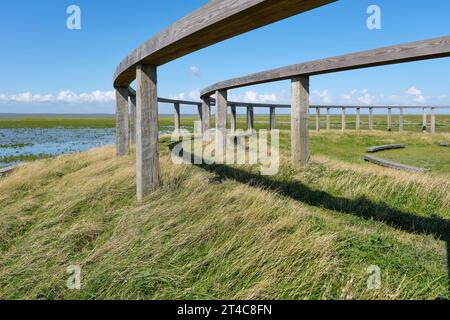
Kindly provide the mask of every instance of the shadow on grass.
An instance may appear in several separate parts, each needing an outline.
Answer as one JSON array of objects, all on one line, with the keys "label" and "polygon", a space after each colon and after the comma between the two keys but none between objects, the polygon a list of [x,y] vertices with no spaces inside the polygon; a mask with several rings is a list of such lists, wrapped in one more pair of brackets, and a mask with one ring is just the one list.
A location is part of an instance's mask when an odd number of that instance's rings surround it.
[{"label": "shadow on grass", "polygon": [[[196,166],[201,168],[216,175],[216,181],[231,180],[253,187],[272,191],[278,194],[312,206],[360,217],[369,220],[374,220],[382,222],[390,226],[410,233],[426,235],[432,235],[446,242],[447,250],[448,290],[448,298],[450,298],[450,221],[439,217],[421,217],[414,214],[404,212],[390,206],[385,203],[376,203],[364,197],[356,199],[350,199],[334,196],[326,192],[319,190],[315,190],[298,181],[292,180],[283,180],[277,179],[277,176],[264,176],[234,167],[223,165],[212,165],[200,164]],[[191,155],[192,163],[201,163],[202,161]],[[174,145],[168,146],[171,150]]]}]

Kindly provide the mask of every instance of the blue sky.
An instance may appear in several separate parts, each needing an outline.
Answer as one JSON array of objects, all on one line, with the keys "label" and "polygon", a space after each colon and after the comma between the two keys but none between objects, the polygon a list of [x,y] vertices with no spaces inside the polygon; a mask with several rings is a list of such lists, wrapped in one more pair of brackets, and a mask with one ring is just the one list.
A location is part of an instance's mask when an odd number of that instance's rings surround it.
[{"label": "blue sky", "polygon": [[[0,14],[0,38],[3,42],[0,52],[0,113],[114,113],[112,76],[117,65],[128,53],[162,29],[204,4],[205,0],[148,0],[109,1],[103,0],[43,0],[17,0],[2,3]],[[418,0],[341,0],[336,3],[288,19],[223,42],[174,61],[159,68],[159,96],[196,99],[198,91],[215,82],[250,73],[301,62],[407,42],[449,35],[450,0],[430,0],[425,3]],[[311,103],[450,105],[450,58],[317,76],[311,79]],[[230,93],[232,98],[262,102],[287,102],[290,98],[290,82],[284,81],[235,90]],[[369,5],[379,5],[382,13],[382,30],[369,30],[366,25],[367,15],[366,10]],[[81,30],[68,30],[66,8],[73,3],[81,8]],[[170,106],[161,105],[161,113],[170,112]]]}]

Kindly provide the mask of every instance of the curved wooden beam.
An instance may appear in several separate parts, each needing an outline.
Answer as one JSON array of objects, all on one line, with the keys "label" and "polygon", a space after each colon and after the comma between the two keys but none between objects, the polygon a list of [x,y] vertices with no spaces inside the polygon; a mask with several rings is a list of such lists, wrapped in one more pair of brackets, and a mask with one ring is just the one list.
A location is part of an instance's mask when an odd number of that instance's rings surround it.
[{"label": "curved wooden beam", "polygon": [[114,88],[126,88],[136,77],[136,65],[141,64],[148,64],[159,66],[183,56],[222,41],[272,23],[333,2],[338,0],[212,0],[194,12],[170,26],[129,54],[120,64],[117,68],[114,77]]},{"label": "curved wooden beam", "polygon": [[217,83],[205,89],[201,93],[201,97],[212,95],[215,91],[242,87],[264,83],[285,80],[300,76],[309,76],[337,72],[365,68],[393,64],[431,59],[446,57],[450,57],[450,36],[429,40],[409,43],[356,53],[330,58],[298,64],[253,74]]},{"label": "curved wooden beam", "polygon": [[422,173],[426,173],[431,171],[430,169],[413,167],[397,163],[383,159],[378,157],[367,155],[364,157],[365,161],[373,163],[382,166],[398,170],[405,171]]},{"label": "curved wooden beam", "polygon": [[402,144],[395,144],[391,145],[388,145],[371,147],[367,149],[367,152],[370,153],[374,153],[387,150],[402,149],[406,148],[406,145]]}]

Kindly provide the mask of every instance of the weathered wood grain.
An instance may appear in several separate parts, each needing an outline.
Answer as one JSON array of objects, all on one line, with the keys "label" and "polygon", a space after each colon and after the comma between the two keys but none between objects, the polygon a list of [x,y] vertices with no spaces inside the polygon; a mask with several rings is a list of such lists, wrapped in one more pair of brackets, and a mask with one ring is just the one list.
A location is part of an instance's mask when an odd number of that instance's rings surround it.
[{"label": "weathered wood grain", "polygon": [[128,88],[117,88],[116,91],[116,153],[118,157],[122,157],[128,155],[130,142],[129,137],[129,116],[128,93]]},{"label": "weathered wood grain", "polygon": [[114,87],[127,87],[135,78],[135,67],[139,64],[150,64],[158,66],[219,42],[272,23],[336,1],[337,0],[214,0],[207,3],[194,12],[179,20],[143,44],[128,55],[117,67],[114,77]]},{"label": "weathered wood grain", "polygon": [[388,145],[376,146],[368,148],[366,152],[370,153],[374,153],[387,150],[399,149],[403,149],[406,148],[406,145],[402,144],[391,144],[393,145]]},{"label": "weathered wood grain", "polygon": [[431,171],[430,169],[414,167],[401,164],[386,160],[378,157],[367,155],[365,155],[364,160],[381,166],[390,168],[403,171],[415,172],[422,173],[426,173]]},{"label": "weathered wood grain", "polygon": [[270,82],[290,79],[294,77],[305,75],[311,76],[316,75],[343,71],[394,64],[446,57],[450,56],[450,36],[429,40],[409,43],[356,53],[303,63],[257,73],[217,83],[203,90],[200,95],[210,95],[218,89],[230,89]]},{"label": "weathered wood grain", "polygon": [[291,152],[292,162],[295,164],[306,165],[309,161],[310,156],[309,147],[309,130],[308,126],[309,122],[309,77],[298,77],[292,79],[292,97],[291,120]]}]

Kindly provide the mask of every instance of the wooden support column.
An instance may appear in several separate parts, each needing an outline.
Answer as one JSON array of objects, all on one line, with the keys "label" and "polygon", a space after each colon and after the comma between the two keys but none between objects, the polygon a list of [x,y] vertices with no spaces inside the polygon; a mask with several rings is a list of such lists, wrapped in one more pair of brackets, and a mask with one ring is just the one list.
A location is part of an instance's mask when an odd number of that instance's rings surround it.
[{"label": "wooden support column", "polygon": [[201,104],[202,112],[202,127],[203,139],[204,141],[208,141],[210,139],[209,134],[211,119],[210,96],[206,97],[202,97],[202,106]]},{"label": "wooden support column", "polygon": [[342,131],[344,132],[346,129],[346,109],[344,108],[342,108]]},{"label": "wooden support column", "polygon": [[129,116],[128,93],[128,88],[116,88],[116,154],[120,157],[128,155],[129,151],[129,146],[130,142],[129,135]]},{"label": "wooden support column", "polygon": [[330,108],[327,108],[326,124],[327,130],[331,130],[331,119]]},{"label": "wooden support column", "polygon": [[224,163],[225,158],[227,134],[226,130],[227,124],[227,108],[228,104],[227,99],[227,90],[220,90],[216,92],[216,142],[215,157],[216,163],[220,164]]},{"label": "wooden support column", "polygon": [[387,123],[387,129],[390,133],[392,130],[392,108],[388,108]]},{"label": "wooden support column", "polygon": [[[203,127],[202,122],[203,124],[203,119],[202,104],[198,104],[197,106],[198,118],[198,122],[199,120],[201,124],[200,128],[200,132],[203,133],[203,129],[202,129]],[[197,132],[198,134],[198,129]]]},{"label": "wooden support column", "polygon": [[174,103],[174,129],[176,133],[179,133],[181,129],[181,121],[180,108],[180,104],[178,103]]},{"label": "wooden support column", "polygon": [[234,134],[236,132],[237,126],[237,114],[236,105],[231,105],[231,130]]},{"label": "wooden support column", "polygon": [[316,131],[319,132],[321,128],[320,125],[320,108],[316,108]]},{"label": "wooden support column", "polygon": [[136,96],[130,96],[130,143],[133,145],[135,145],[136,141]]},{"label": "wooden support column", "polygon": [[270,113],[269,126],[270,130],[275,130],[276,128],[276,107],[272,106],[271,108],[270,106]]},{"label": "wooden support column", "polygon": [[373,130],[374,126],[373,115],[373,108],[369,108],[369,130]]},{"label": "wooden support column", "polygon": [[254,132],[254,109],[252,106],[248,106],[247,109],[247,129],[249,133],[253,134]]},{"label": "wooden support column", "polygon": [[399,118],[399,132],[403,132],[404,130],[404,108],[401,107],[399,113],[400,111]]},{"label": "wooden support column", "polygon": [[436,133],[436,108],[431,108],[431,133],[434,134]]},{"label": "wooden support column", "polygon": [[136,78],[137,86],[136,92],[137,96],[136,147],[136,162],[137,166],[136,171],[137,198],[139,202],[152,191],[156,189],[160,181],[159,149],[158,142],[159,138],[158,119],[157,84],[157,71],[156,66],[143,64],[137,66]]},{"label": "wooden support column", "polygon": [[427,131],[427,117],[426,108],[423,108],[422,111],[423,115],[422,120],[422,131],[425,132]]},{"label": "wooden support column", "polygon": [[309,116],[309,76],[304,76],[300,77],[292,78],[292,96],[291,119],[291,148],[292,160],[294,164],[306,165],[309,161],[310,156],[309,145],[309,130],[308,126]]},{"label": "wooden support column", "polygon": [[357,108],[356,113],[356,130],[360,130],[361,124],[361,109],[359,108]]}]

